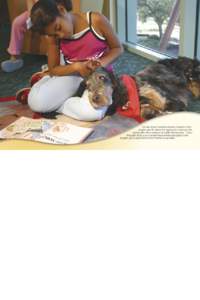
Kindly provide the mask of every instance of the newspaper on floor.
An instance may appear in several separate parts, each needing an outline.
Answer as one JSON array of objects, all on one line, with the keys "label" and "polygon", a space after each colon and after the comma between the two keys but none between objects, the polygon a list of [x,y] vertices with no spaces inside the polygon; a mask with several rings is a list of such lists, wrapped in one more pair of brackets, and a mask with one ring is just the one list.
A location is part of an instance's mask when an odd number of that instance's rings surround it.
[{"label": "newspaper on floor", "polygon": [[64,122],[55,121],[44,119],[33,119],[25,117],[21,117],[16,121],[0,131],[0,139],[20,139],[37,141],[45,143],[54,144],[77,144],[82,142],[93,132],[93,128],[87,128],[74,125]]}]

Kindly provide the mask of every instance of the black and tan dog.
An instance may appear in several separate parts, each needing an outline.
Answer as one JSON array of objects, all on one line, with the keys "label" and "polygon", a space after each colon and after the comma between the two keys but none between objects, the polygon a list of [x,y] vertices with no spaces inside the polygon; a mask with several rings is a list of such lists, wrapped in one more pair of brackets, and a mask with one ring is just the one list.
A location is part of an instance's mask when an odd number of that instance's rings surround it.
[{"label": "black and tan dog", "polygon": [[88,90],[88,94],[89,100],[91,104],[95,109],[100,107],[109,106],[106,115],[113,115],[116,111],[117,107],[123,107],[127,102],[127,98],[128,98],[126,89],[118,77],[115,76],[112,72],[108,72],[105,68],[99,68],[87,78],[81,82],[80,86],[75,96],[81,97],[86,89]]},{"label": "black and tan dog", "polygon": [[141,107],[141,114],[144,119],[149,119],[168,112],[187,111],[189,101],[200,96],[200,62],[198,61],[183,57],[176,59],[170,59],[162,60],[146,68],[142,71],[136,74],[135,78],[137,82],[140,97]]},{"label": "black and tan dog", "polygon": [[[147,120],[170,112],[186,111],[188,107],[188,102],[200,96],[200,62],[198,61],[183,57],[176,59],[169,59],[163,60],[149,66],[143,70],[132,76],[136,81],[140,98],[141,108],[141,117]],[[90,102],[95,108],[107,105],[110,105],[106,115],[111,115],[115,113],[117,107],[119,106],[123,107],[128,102],[126,89],[117,77],[101,68],[96,71],[84,81],[83,81],[77,94],[77,96],[81,96],[86,87],[88,89]]]}]

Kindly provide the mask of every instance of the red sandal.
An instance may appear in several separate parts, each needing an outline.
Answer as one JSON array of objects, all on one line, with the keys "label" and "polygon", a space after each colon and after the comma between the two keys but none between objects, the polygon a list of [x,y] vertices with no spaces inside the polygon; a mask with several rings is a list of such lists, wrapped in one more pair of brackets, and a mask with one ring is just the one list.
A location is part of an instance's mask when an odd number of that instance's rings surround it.
[{"label": "red sandal", "polygon": [[45,76],[48,75],[48,71],[41,71],[43,72],[38,72],[32,75],[30,81],[30,83],[31,87],[41,79]]},{"label": "red sandal", "polygon": [[27,105],[28,101],[28,96],[31,89],[32,88],[24,88],[20,90],[16,93],[16,101],[17,101],[24,105]]}]

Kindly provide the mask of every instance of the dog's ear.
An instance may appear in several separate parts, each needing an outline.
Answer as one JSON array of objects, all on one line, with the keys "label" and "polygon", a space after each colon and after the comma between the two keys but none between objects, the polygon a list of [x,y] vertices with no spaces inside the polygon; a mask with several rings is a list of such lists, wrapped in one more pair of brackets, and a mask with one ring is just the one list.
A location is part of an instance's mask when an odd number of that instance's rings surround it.
[{"label": "dog's ear", "polygon": [[114,113],[115,115],[115,113],[117,109],[117,106],[113,101],[112,105],[109,106],[106,113],[107,116],[112,116]]},{"label": "dog's ear", "polygon": [[116,99],[117,106],[123,107],[123,106],[127,104],[128,100],[128,93],[126,88],[121,80],[117,78],[116,83],[116,85],[114,89],[113,94],[114,99]]},{"label": "dog's ear", "polygon": [[109,76],[110,76],[113,86],[113,92],[112,97],[113,101],[112,105],[108,108],[107,113],[107,115],[113,115],[116,111],[118,106],[119,107],[123,107],[128,101],[128,96],[127,91],[124,85],[120,79],[114,76],[115,75],[111,73]]},{"label": "dog's ear", "polygon": [[80,85],[77,91],[74,95],[74,97],[82,97],[83,94],[87,87],[86,81],[84,79],[80,84]]}]

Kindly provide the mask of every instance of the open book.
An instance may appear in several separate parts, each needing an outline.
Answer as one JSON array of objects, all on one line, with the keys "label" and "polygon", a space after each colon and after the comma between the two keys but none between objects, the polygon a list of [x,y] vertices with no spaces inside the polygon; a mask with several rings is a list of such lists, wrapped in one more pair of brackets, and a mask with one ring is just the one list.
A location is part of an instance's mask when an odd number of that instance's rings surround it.
[{"label": "open book", "polygon": [[21,139],[38,141],[51,144],[76,144],[81,143],[93,132],[93,128],[87,128],[78,126],[63,122],[55,121],[44,119],[33,119],[22,117],[7,127],[0,131],[0,139]]}]

